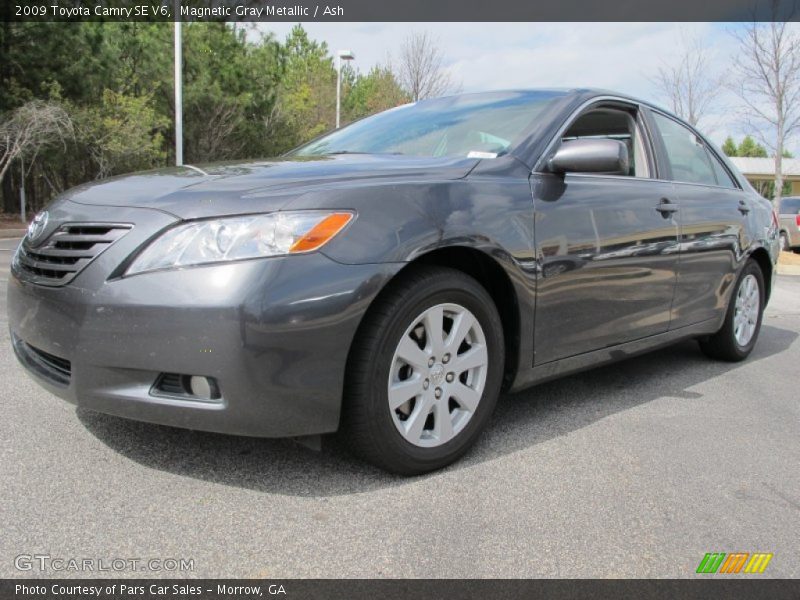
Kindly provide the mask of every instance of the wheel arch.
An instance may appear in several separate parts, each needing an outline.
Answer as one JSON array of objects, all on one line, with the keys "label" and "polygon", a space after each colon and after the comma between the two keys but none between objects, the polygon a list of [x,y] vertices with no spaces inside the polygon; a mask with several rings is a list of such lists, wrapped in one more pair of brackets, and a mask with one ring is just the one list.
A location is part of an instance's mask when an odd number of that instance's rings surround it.
[{"label": "wheel arch", "polygon": [[752,251],[748,256],[758,264],[764,277],[765,289],[765,301],[769,300],[771,293],[774,266],[767,250],[763,247],[759,247]]},{"label": "wheel arch", "polygon": [[403,275],[423,265],[447,267],[460,271],[474,278],[483,286],[494,302],[502,322],[505,345],[505,361],[503,379],[503,390],[508,389],[515,380],[519,364],[521,336],[521,318],[519,298],[510,276],[500,262],[486,252],[472,247],[455,245],[436,248],[418,255],[386,281],[382,289],[372,300],[353,339],[349,354],[353,352],[353,348],[372,308],[380,302],[385,294],[390,294],[393,282]]}]

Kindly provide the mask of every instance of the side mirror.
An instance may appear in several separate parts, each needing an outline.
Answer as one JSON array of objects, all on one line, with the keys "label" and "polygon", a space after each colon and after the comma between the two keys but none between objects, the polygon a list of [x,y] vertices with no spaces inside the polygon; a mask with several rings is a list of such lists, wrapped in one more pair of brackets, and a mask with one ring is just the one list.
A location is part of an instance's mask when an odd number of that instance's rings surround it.
[{"label": "side mirror", "polygon": [[621,141],[609,139],[577,139],[563,142],[548,163],[550,171],[557,174],[564,174],[569,172],[586,173],[597,173],[623,175],[628,175],[630,166],[627,146]]}]

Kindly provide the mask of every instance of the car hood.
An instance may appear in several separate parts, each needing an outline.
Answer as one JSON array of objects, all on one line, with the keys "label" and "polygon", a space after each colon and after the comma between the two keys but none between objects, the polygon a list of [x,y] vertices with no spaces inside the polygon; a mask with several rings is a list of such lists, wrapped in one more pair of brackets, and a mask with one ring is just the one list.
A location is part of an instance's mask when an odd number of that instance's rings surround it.
[{"label": "car hood", "polygon": [[62,195],[61,199],[81,204],[159,209],[183,219],[262,212],[280,209],[302,194],[355,185],[378,185],[393,182],[402,183],[412,181],[426,182],[457,179],[465,177],[480,160],[461,157],[434,158],[387,155],[337,155],[311,158],[284,158],[275,160],[178,167],[125,175],[76,187]]}]

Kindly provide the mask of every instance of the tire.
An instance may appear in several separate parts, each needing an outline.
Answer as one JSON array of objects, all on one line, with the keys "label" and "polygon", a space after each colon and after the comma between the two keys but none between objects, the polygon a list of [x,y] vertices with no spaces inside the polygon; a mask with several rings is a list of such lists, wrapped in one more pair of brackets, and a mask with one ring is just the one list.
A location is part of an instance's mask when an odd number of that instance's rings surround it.
[{"label": "tire", "polygon": [[[762,321],[765,301],[765,287],[763,274],[758,264],[751,259],[746,264],[736,282],[722,328],[715,335],[700,340],[700,346],[703,352],[711,358],[734,362],[745,360],[751,352],[757,341]],[[739,324],[746,329],[738,329]],[[752,291],[752,285],[758,288]],[[756,299],[758,304],[754,306]]]},{"label": "tire", "polygon": [[[476,440],[490,418],[497,401],[504,372],[505,350],[502,323],[493,301],[485,289],[473,278],[457,270],[443,267],[423,266],[402,274],[390,284],[371,308],[359,330],[348,360],[341,433],[352,450],[363,459],[390,472],[405,475],[418,475],[444,467],[462,456]],[[442,343],[438,347],[431,332],[437,322],[442,324]],[[455,341],[463,335],[463,344]]]},{"label": "tire", "polygon": [[782,231],[780,234],[780,249],[787,252],[792,250],[787,233]]}]

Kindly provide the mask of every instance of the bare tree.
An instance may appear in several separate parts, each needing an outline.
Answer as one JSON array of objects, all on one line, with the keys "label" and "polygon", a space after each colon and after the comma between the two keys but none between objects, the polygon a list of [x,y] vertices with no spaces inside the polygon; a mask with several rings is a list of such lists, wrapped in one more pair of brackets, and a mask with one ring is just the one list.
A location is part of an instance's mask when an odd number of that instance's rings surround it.
[{"label": "bare tree", "polygon": [[710,73],[709,51],[698,36],[689,36],[686,32],[682,32],[678,60],[674,63],[661,65],[652,80],[659,90],[669,99],[670,107],[674,113],[694,126],[707,115],[709,107],[719,95],[721,80]]},{"label": "bare tree", "polygon": [[33,100],[14,110],[8,117],[0,122],[0,181],[2,181],[12,162],[16,159],[26,157],[28,164],[33,164],[39,152],[47,145],[58,142],[64,143],[73,133],[72,121],[62,106],[56,103]]},{"label": "bare tree", "polygon": [[782,162],[786,142],[796,134],[800,125],[800,33],[795,25],[779,20],[779,0],[772,0],[772,22],[766,23],[753,22],[740,32],[733,32],[741,47],[741,56],[734,66],[734,83],[730,87],[743,103],[743,114],[747,127],[774,153],[775,169],[775,203],[780,201],[783,185]]},{"label": "bare tree", "polygon": [[446,93],[459,90],[460,86],[454,83],[451,77],[443,67],[444,56],[434,39],[426,32],[414,32],[406,39],[400,51],[397,80],[413,101],[440,96]]}]

